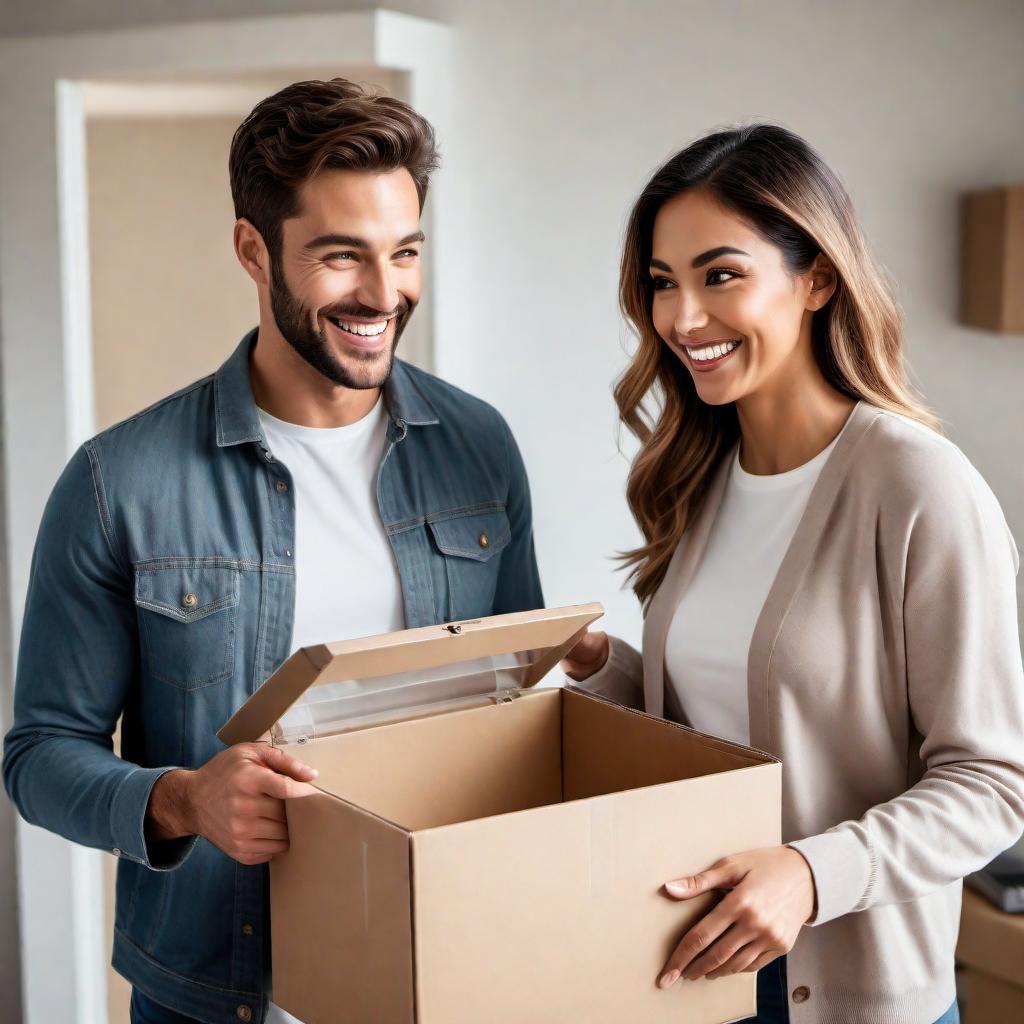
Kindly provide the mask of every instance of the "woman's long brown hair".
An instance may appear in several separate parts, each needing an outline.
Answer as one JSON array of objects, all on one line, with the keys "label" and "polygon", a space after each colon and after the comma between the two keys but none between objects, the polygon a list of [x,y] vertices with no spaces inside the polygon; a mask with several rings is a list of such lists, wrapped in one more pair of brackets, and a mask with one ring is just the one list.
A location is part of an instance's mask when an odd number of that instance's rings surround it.
[{"label": "woman's long brown hair", "polygon": [[[620,307],[640,341],[637,352],[613,391],[621,420],[641,443],[628,477],[627,498],[646,542],[621,557],[632,570],[628,579],[641,601],[647,603],[663,580],[670,559],[701,504],[718,467],[740,437],[735,405],[711,406],[700,400],[688,371],[655,331],[651,314],[653,291],[649,270],[656,213],[668,199],[700,187],[780,249],[790,274],[806,273],[820,252],[831,259],[839,281],[830,302],[812,318],[812,342],[815,358],[827,381],[840,393],[901,414],[938,430],[937,421],[908,385],[903,358],[901,317],[887,280],[869,252],[843,184],[821,157],[800,137],[779,126],[758,124],[707,135],[671,158],[653,175],[633,207],[627,226],[620,272]],[[646,405],[653,398],[654,412]]]}]

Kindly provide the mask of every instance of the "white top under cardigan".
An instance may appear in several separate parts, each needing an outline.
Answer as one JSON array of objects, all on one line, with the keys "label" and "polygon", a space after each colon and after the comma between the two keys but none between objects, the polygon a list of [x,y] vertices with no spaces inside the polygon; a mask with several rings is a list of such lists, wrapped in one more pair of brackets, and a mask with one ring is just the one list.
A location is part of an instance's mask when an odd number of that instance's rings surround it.
[{"label": "white top under cardigan", "polygon": [[[948,1009],[955,996],[953,969],[963,878],[1015,842],[1024,827],[1024,689],[1015,586],[1019,557],[998,502],[973,466],[953,443],[911,420],[860,402],[822,469],[754,628],[748,666],[751,745],[782,758],[782,840],[805,855],[814,877],[818,908],[787,957],[790,988],[807,987],[808,999],[788,1006],[791,1024],[931,1024]],[[645,611],[643,654],[614,639],[608,664],[583,685],[659,716],[671,707],[663,673],[670,622],[699,561],[721,502],[729,464],[718,474]]]},{"label": "white top under cardigan", "polygon": [[791,471],[768,475],[753,475],[742,468],[737,447],[722,502],[694,577],[679,602],[668,633],[665,659],[666,685],[672,686],[692,725],[701,731],[748,745],[750,736],[747,685],[748,654],[756,622],[821,470],[838,439],[839,434],[819,455]]}]

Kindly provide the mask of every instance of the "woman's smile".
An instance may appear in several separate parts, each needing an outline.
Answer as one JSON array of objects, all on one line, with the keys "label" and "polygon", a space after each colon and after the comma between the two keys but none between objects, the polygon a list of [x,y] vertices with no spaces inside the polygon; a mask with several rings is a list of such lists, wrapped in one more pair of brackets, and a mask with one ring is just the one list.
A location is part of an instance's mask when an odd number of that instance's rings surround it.
[{"label": "woman's smile", "polygon": [[725,339],[720,341],[710,342],[687,342],[680,345],[685,355],[687,362],[692,369],[698,372],[706,372],[718,367],[730,357],[742,344],[742,339]]}]

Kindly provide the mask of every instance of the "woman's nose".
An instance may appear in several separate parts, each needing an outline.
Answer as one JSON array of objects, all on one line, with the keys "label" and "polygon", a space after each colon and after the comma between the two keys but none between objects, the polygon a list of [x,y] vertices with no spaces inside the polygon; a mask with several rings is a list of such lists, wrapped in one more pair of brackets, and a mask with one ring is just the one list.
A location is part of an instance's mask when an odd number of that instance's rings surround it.
[{"label": "woman's nose", "polygon": [[698,330],[705,328],[708,322],[708,316],[696,298],[686,295],[681,288],[673,326],[677,334],[681,336],[687,336]]}]

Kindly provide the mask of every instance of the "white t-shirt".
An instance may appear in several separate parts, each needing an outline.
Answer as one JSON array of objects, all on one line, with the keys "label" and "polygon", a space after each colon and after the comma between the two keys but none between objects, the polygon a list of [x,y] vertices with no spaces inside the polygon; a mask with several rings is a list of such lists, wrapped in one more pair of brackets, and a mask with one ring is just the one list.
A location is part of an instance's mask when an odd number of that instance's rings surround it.
[{"label": "white t-shirt", "polygon": [[[381,399],[370,413],[352,425],[336,428],[312,428],[281,421],[259,409],[259,416],[270,451],[291,473],[295,504],[295,547],[296,593],[292,649],[403,629],[405,624],[401,585],[392,549],[382,524],[376,497],[377,478],[386,440],[387,414]],[[296,1019],[271,1003],[265,1024],[301,1024]]]},{"label": "white t-shirt", "polygon": [[812,489],[841,432],[828,447],[803,466],[775,475],[752,475],[742,468],[736,451],[721,504],[695,575],[676,609],[667,635],[665,661],[667,685],[672,686],[692,725],[699,730],[745,744],[749,743],[748,654],[756,622],[807,504]]},{"label": "white t-shirt", "polygon": [[404,608],[398,571],[391,545],[381,522],[376,495],[377,478],[386,440],[387,414],[380,398],[370,413],[354,424],[335,428],[312,428],[282,421],[259,409],[259,416],[270,451],[291,473],[295,504],[295,547],[296,593],[292,651],[305,646],[404,629]]}]

